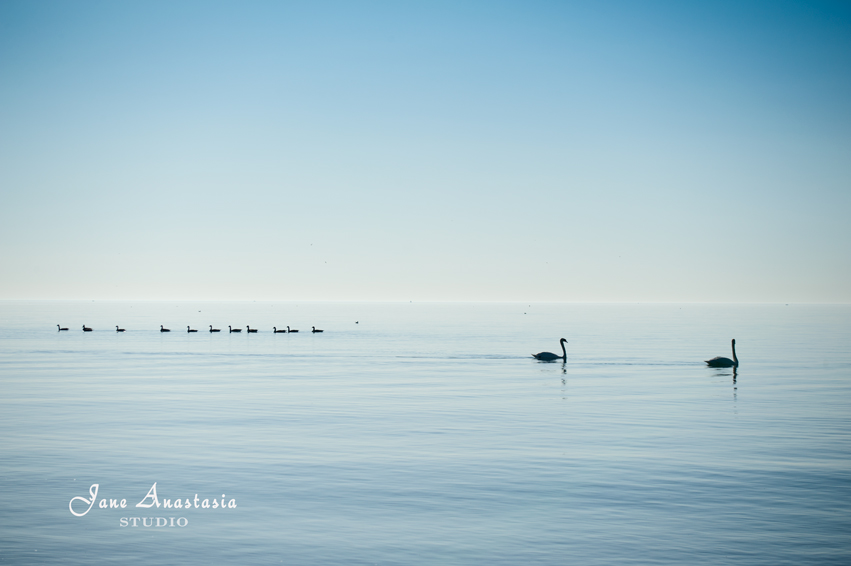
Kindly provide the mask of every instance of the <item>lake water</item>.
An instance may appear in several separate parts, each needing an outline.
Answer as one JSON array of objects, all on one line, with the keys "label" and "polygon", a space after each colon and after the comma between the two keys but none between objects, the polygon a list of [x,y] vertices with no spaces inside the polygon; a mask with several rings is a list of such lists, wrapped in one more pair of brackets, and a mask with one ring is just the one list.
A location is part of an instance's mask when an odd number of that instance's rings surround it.
[{"label": "lake water", "polygon": [[[0,302],[0,562],[7,564],[347,564],[713,564],[759,565],[851,564],[851,316],[850,306],[478,304]],[[701,360],[730,354],[730,339],[736,338],[740,369],[709,369]],[[559,353],[558,338],[567,338],[568,363],[538,363],[529,354],[545,350]],[[138,508],[155,483],[159,507]],[[100,500],[126,500],[126,508],[99,508]],[[92,484],[99,484],[95,506],[85,512]],[[272,326],[300,328],[299,334],[272,334]],[[165,509],[163,502],[179,498],[193,506]],[[210,335],[209,323],[224,331]],[[228,324],[244,329],[229,335]],[[310,334],[312,324],[326,332]]]}]

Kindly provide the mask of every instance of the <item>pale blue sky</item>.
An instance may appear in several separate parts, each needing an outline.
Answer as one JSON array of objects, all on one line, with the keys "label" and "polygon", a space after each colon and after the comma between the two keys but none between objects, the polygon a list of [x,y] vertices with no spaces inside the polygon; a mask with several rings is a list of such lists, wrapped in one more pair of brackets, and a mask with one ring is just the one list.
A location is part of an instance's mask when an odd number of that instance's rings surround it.
[{"label": "pale blue sky", "polygon": [[43,2],[4,1],[0,14],[0,299],[184,299],[851,302],[851,5],[821,2]]}]

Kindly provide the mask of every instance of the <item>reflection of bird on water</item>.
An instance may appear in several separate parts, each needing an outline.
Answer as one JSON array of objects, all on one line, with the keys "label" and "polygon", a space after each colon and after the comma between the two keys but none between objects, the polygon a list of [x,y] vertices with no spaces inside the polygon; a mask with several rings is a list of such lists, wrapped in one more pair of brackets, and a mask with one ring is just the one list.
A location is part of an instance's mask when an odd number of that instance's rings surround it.
[{"label": "reflection of bird on water", "polygon": [[57,325],[58,331],[68,331],[68,329],[69,328],[65,327],[64,328],[59,325]]},{"label": "reflection of bird on water", "polygon": [[728,358],[724,357],[717,357],[704,361],[711,367],[738,367],[739,363],[736,355],[735,346],[735,338],[732,341],[732,352],[733,358],[732,360]]},{"label": "reflection of bird on water", "polygon": [[549,352],[541,352],[537,354],[532,354],[533,357],[539,360],[544,361],[553,361],[558,359],[562,359],[566,362],[566,352],[564,344],[568,341],[562,337],[560,340],[560,344],[563,351],[563,355],[559,356],[553,353]]}]

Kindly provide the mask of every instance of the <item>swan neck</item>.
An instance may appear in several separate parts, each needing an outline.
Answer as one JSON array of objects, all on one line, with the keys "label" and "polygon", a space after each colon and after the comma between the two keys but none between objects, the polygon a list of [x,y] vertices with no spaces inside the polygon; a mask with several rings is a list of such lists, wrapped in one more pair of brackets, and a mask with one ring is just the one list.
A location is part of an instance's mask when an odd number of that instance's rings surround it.
[{"label": "swan neck", "polygon": [[732,344],[732,351],[733,359],[735,366],[738,366],[738,360],[736,355],[735,346],[735,341],[733,341]]}]

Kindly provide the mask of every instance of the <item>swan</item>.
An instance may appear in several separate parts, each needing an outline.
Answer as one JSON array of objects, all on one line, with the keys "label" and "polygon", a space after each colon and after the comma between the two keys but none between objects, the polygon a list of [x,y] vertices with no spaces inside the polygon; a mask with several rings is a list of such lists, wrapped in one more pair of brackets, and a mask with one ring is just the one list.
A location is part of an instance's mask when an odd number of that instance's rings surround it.
[{"label": "swan", "polygon": [[228,329],[229,327],[229,332],[231,333],[238,332],[236,333],[241,332],[241,328],[233,329],[229,324]]},{"label": "swan", "polygon": [[323,330],[314,328],[316,326],[312,327],[312,332],[315,333],[320,333],[325,331]]},{"label": "swan", "polygon": [[562,337],[560,340],[560,344],[563,351],[563,356],[559,356],[553,353],[549,352],[541,352],[537,354],[532,354],[533,357],[539,360],[544,361],[554,361],[558,359],[562,359],[566,362],[566,352],[564,344],[568,341]]},{"label": "swan", "polygon": [[275,327],[273,327],[273,332],[276,333],[285,333],[288,331],[286,330],[277,330],[277,328]]},{"label": "swan", "polygon": [[215,329],[211,326],[213,325],[209,325],[210,330],[208,331],[212,333],[215,332],[220,332],[220,329]]},{"label": "swan", "polygon": [[251,329],[250,326],[247,326],[247,329],[248,333],[257,333],[257,329]]},{"label": "swan", "polygon": [[300,331],[296,329],[294,330],[289,328],[291,327],[287,326],[287,331],[290,333],[297,333]]},{"label": "swan", "polygon": [[59,325],[57,325],[58,331],[68,331],[68,327],[64,328]]},{"label": "swan", "polygon": [[197,329],[191,329],[188,325],[187,327],[187,333],[197,332]]},{"label": "swan", "polygon": [[170,329],[167,329],[162,326],[164,325],[161,325],[160,332],[170,332]]},{"label": "swan", "polygon": [[84,324],[82,328],[84,332],[91,332],[92,330],[92,328],[88,327],[87,328]]},{"label": "swan", "polygon": [[733,358],[732,360],[728,358],[719,356],[705,361],[710,367],[732,367],[737,368],[739,364],[736,354],[735,347],[735,339],[733,339],[731,344],[732,346],[732,352]]},{"label": "swan", "polygon": [[116,332],[125,332],[125,329],[119,328],[117,325],[116,327]]}]

